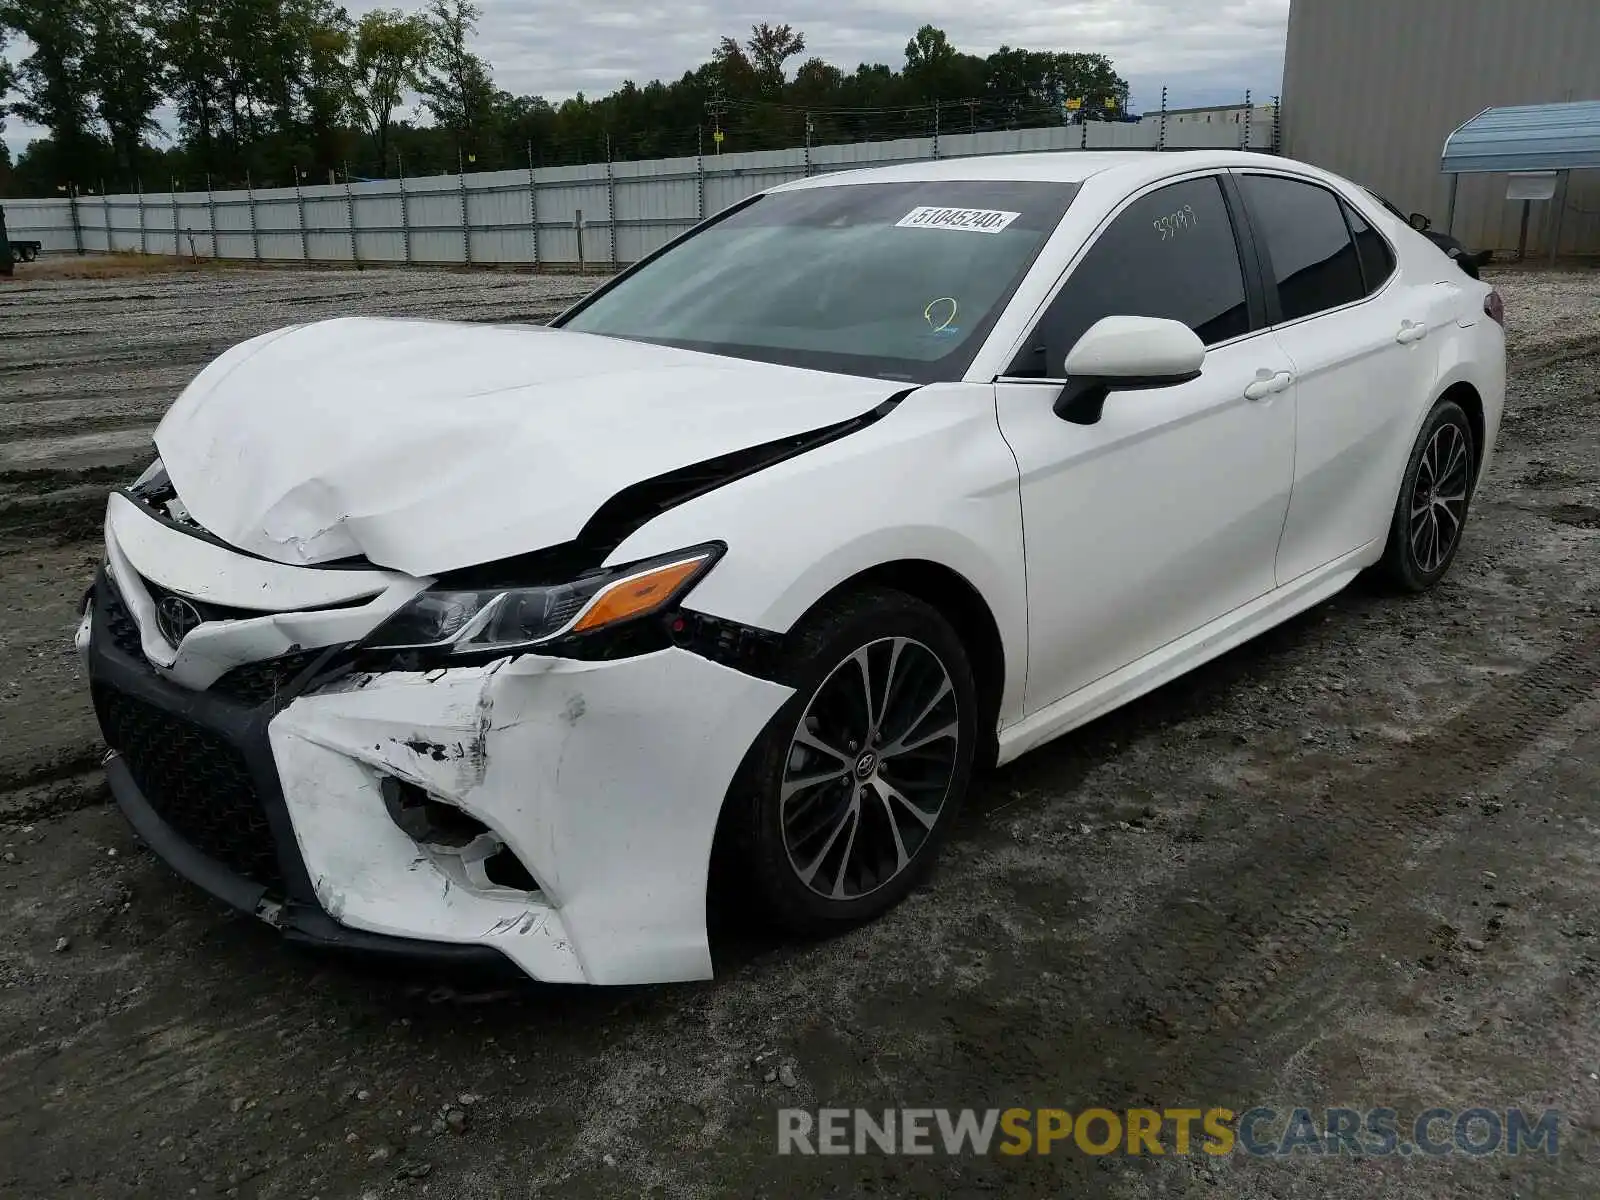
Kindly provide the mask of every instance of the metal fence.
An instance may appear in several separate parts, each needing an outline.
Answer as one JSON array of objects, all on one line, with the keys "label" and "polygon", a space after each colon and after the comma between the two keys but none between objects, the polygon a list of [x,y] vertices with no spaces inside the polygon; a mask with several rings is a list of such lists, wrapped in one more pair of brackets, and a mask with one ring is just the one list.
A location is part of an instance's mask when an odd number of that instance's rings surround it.
[{"label": "metal fence", "polygon": [[1150,116],[1138,123],[1105,122],[790,149],[291,188],[64,197],[7,201],[7,219],[13,238],[39,240],[46,251],[134,252],[232,260],[603,267],[636,261],[700,220],[762,189],[811,175],[856,167],[1003,153],[1109,149],[1276,149],[1276,124],[1247,112],[1241,123],[1191,124]]}]

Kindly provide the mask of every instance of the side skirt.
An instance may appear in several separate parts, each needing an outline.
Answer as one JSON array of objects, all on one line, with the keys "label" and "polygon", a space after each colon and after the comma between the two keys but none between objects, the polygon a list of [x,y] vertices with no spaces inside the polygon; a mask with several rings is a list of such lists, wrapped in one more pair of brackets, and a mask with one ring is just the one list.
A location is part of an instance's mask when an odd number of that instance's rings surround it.
[{"label": "side skirt", "polygon": [[999,731],[998,763],[1003,764],[1173,680],[1343,590],[1374,558],[1374,549],[1381,553],[1381,542],[1373,542],[1277,588]]}]

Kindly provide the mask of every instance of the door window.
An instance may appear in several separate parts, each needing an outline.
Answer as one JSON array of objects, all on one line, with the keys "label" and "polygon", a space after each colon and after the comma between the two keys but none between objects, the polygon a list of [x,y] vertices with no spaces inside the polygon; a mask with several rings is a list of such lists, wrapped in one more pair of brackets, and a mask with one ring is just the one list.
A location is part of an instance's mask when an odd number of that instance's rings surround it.
[{"label": "door window", "polygon": [[1357,250],[1346,224],[1341,202],[1333,193],[1317,185],[1276,176],[1243,175],[1237,180],[1247,200],[1254,229],[1265,246],[1277,286],[1282,321],[1292,321],[1361,299],[1367,294]]},{"label": "door window", "polygon": [[1101,234],[1066,281],[1009,373],[1017,376],[1059,377],[1067,353],[1089,327],[1108,315],[1170,318],[1187,324],[1208,346],[1248,332],[1251,326],[1242,266],[1233,228],[1218,178],[1208,177],[1167,185],[1132,202]]}]

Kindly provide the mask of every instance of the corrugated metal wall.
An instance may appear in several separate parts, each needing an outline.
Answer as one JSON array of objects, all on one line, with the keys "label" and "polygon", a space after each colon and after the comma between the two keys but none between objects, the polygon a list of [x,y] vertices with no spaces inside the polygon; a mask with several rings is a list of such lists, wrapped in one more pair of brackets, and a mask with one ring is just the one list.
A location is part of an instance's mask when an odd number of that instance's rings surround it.
[{"label": "corrugated metal wall", "polygon": [[[1426,211],[1442,229],[1447,206],[1448,180],[1438,172],[1444,141],[1453,130],[1488,107],[1600,99],[1600,0],[1291,0],[1282,111],[1283,153],[1340,173],[1385,193],[1402,211]],[[1505,175],[1462,175],[1453,231],[1476,249],[1515,249],[1522,204],[1505,200]],[[1563,253],[1600,253],[1600,171],[1573,172],[1562,229]],[[1529,252],[1548,252],[1551,203],[1533,203]]]},{"label": "corrugated metal wall", "polygon": [[[6,201],[7,224],[13,238],[40,240],[47,251],[119,251],[257,260],[356,261],[367,263],[608,264],[635,262],[701,219],[763,189],[812,174],[863,166],[1002,153],[1089,149],[1156,149],[1159,121],[1042,128],[712,156],[444,176],[343,185],[227,192],[94,196]],[[1167,129],[1167,149],[1244,147],[1244,125],[1172,125]],[[1271,150],[1275,130],[1264,121],[1249,126],[1249,147]]]}]

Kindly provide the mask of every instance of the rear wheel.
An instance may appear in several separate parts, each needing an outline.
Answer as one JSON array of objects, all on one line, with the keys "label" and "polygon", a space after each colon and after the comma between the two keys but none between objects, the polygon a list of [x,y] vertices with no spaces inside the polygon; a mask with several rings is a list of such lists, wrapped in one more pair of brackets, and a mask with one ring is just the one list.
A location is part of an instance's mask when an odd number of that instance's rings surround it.
[{"label": "rear wheel", "polygon": [[830,602],[809,618],[791,642],[783,678],[797,689],[748,753],[730,799],[739,859],[753,888],[780,923],[801,934],[823,933],[876,917],[903,899],[930,868],[968,786],[976,734],[976,698],[971,668],[961,642],[939,612],[913,596],[874,588]]},{"label": "rear wheel", "polygon": [[1436,403],[1416,443],[1402,483],[1381,568],[1388,580],[1405,591],[1421,592],[1435,585],[1447,572],[1459,548],[1472,491],[1477,460],[1473,427],[1462,407],[1447,398]]}]

